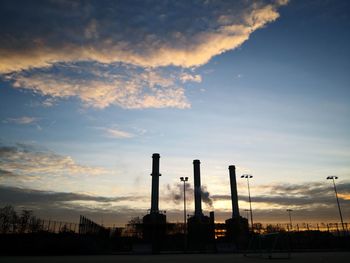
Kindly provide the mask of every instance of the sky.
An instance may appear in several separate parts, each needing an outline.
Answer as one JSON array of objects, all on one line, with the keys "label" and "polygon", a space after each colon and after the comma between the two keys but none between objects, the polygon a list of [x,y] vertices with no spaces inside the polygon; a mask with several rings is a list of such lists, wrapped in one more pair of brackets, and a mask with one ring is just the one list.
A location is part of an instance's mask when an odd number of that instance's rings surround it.
[{"label": "sky", "polygon": [[187,196],[189,214],[193,214],[193,159],[200,159],[204,214],[214,210],[218,223],[230,217],[231,211],[228,165],[236,165],[240,212],[244,217],[249,206],[246,180],[240,178],[241,173],[254,175],[250,181],[254,221],[263,223],[288,222],[289,218],[286,209],[292,209],[293,222],[340,222],[332,182],[325,178],[333,174],[339,177],[336,182],[345,222],[350,220],[350,63],[350,3],[346,1],[289,1],[285,0],[255,1],[222,1],[206,0],[184,1],[71,1],[59,0],[37,1],[3,0],[0,5],[0,206],[11,204],[19,210],[30,209],[41,218],[78,222],[79,213],[106,225],[123,225],[133,217],[145,215],[150,208],[152,153],[160,153],[160,209],[167,211],[167,220],[173,222],[182,221],[182,186],[179,177],[188,175]]}]

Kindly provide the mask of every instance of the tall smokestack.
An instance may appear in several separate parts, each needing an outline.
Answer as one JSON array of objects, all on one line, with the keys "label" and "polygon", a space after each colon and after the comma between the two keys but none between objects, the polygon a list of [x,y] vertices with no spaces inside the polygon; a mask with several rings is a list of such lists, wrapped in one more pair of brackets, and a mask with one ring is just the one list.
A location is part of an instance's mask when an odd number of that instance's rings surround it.
[{"label": "tall smokestack", "polygon": [[230,183],[231,191],[232,210],[232,218],[239,218],[240,214],[239,213],[238,198],[237,191],[236,176],[235,167],[236,166],[233,165],[229,166]]},{"label": "tall smokestack", "polygon": [[199,217],[203,215],[202,213],[201,200],[201,191],[200,172],[200,160],[195,160],[193,161],[194,175],[194,189],[195,207],[195,216]]},{"label": "tall smokestack", "polygon": [[161,174],[159,172],[159,162],[160,156],[158,153],[154,153],[152,156],[153,161],[152,166],[152,175],[151,173],[152,179],[152,183],[151,202],[151,213],[159,213],[159,176],[161,176]]}]

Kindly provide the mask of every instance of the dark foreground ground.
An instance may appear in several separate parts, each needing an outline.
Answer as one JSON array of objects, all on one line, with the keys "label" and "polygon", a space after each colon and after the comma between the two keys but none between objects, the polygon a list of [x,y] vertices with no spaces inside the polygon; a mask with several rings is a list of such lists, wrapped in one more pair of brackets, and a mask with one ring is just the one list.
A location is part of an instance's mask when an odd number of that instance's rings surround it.
[{"label": "dark foreground ground", "polygon": [[19,263],[23,262],[32,263],[44,263],[48,262],[53,263],[71,263],[75,262],[80,263],[95,263],[99,262],[108,263],[116,262],[129,263],[141,263],[145,262],[164,263],[225,263],[263,262],[284,262],[317,263],[327,262],[334,263],[340,263],[348,262],[350,256],[350,252],[314,252],[310,253],[292,253],[290,259],[282,258],[287,256],[287,254],[277,254],[273,256],[273,259],[269,259],[266,255],[262,257],[252,256],[246,257],[241,254],[185,254],[151,255],[117,255],[95,256],[24,256],[20,257],[16,256],[8,257],[0,257],[0,263]]}]

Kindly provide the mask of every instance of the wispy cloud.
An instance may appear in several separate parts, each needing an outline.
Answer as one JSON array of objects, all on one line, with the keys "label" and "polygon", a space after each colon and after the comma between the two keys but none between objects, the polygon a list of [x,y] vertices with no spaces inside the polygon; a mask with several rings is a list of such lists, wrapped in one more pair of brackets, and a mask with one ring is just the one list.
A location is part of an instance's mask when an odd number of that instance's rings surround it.
[{"label": "wispy cloud", "polygon": [[71,175],[69,176],[86,175],[99,175],[107,173],[106,169],[99,167],[93,167],[79,164],[71,158],[73,157],[61,155],[45,150],[34,147],[30,145],[20,144],[13,146],[8,146],[0,145],[0,169],[2,174],[13,174],[24,177],[43,177],[52,176],[54,177]]},{"label": "wispy cloud", "polygon": [[[15,74],[7,75],[6,79],[13,82],[13,87],[30,90],[45,96],[49,96],[53,98],[64,98],[77,97],[83,102],[85,106],[89,106],[102,109],[111,105],[117,105],[123,108],[131,109],[172,107],[184,109],[191,107],[185,96],[185,90],[177,80],[178,76],[174,73],[173,75],[167,76],[160,70],[152,70],[119,65],[116,70],[112,65],[108,66],[100,64],[88,64],[84,63],[76,65],[57,65],[53,74],[50,69],[32,71],[31,73],[25,72]],[[52,100],[46,100],[46,106],[52,106]],[[185,81],[193,81],[190,78]]]},{"label": "wispy cloud", "polygon": [[180,75],[180,80],[184,83],[190,81],[194,82],[198,82],[198,83],[202,82],[202,78],[201,75],[196,74],[196,75],[191,74],[187,73],[184,73]]},{"label": "wispy cloud", "polygon": [[37,122],[38,120],[39,122],[39,118],[34,117],[22,116],[23,117],[13,118],[8,118],[5,120],[3,121],[6,123],[13,123],[23,125],[32,124]]},{"label": "wispy cloud", "polygon": [[12,172],[7,171],[0,168],[0,178],[3,177],[3,178],[6,177],[11,177],[9,178],[15,177],[18,175]]},{"label": "wispy cloud", "polygon": [[135,136],[134,134],[124,131],[114,128],[104,128],[104,130],[107,136],[112,138],[123,139],[131,138]]},{"label": "wispy cloud", "polygon": [[[285,5],[288,1],[243,1],[239,2],[225,1],[168,2],[150,1],[140,2],[136,5],[129,1],[107,2],[90,1],[48,1],[36,7],[37,3],[30,3],[31,12],[27,12],[27,4],[15,1],[2,1],[0,8],[1,35],[0,50],[0,72],[18,88],[28,89],[40,94],[56,98],[78,97],[85,105],[100,108],[115,105],[130,109],[141,108],[157,108],[172,107],[184,109],[191,105],[187,100],[184,87],[178,84],[189,81],[200,82],[202,78],[197,74],[181,73],[185,69],[192,69],[205,64],[213,57],[238,47],[248,40],[251,34],[279,17],[278,8]],[[100,67],[99,73],[108,77],[104,80],[98,77],[88,78],[82,74],[77,78],[69,74],[57,74],[56,66],[65,65],[74,66],[79,73],[81,66],[78,62],[83,62]],[[116,69],[128,67],[135,73],[129,74],[124,73],[117,78],[111,78],[110,67]],[[173,69],[162,77],[157,70],[166,67]],[[37,69],[46,69],[46,72],[38,72]],[[35,21],[46,21],[39,24]]]},{"label": "wispy cloud", "polygon": [[141,196],[122,196],[110,197],[87,194],[82,193],[62,192],[47,191],[14,187],[6,186],[0,186],[1,192],[0,196],[2,201],[6,203],[10,203],[15,205],[29,203],[48,203],[67,202],[88,201],[92,201],[100,203],[117,202],[130,201],[128,202],[144,200],[145,198]]}]

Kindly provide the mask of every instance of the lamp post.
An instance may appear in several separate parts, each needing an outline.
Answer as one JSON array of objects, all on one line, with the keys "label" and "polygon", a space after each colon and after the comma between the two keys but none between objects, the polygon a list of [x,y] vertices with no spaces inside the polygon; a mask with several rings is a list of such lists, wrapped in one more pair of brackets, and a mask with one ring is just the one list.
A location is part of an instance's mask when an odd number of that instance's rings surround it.
[{"label": "lamp post", "polygon": [[247,180],[248,191],[248,195],[250,207],[250,212],[251,226],[252,232],[254,231],[253,226],[253,217],[252,208],[251,201],[250,190],[249,179],[252,178],[253,178],[253,176],[249,174],[244,174],[240,177],[242,178],[246,178]]},{"label": "lamp post", "polygon": [[187,243],[187,239],[186,237],[187,233],[186,210],[186,182],[188,181],[188,177],[180,177],[180,179],[183,183],[184,200],[184,249],[186,250]]},{"label": "lamp post", "polygon": [[291,212],[294,210],[291,209],[287,209],[286,211],[288,212],[289,216],[289,218],[291,230],[293,229],[292,222]]},{"label": "lamp post", "polygon": [[329,176],[325,179],[330,180],[334,181],[333,182],[334,189],[337,202],[340,218],[341,222],[344,235],[345,235],[345,229],[344,225],[343,220],[341,209],[339,201],[336,187],[335,180],[339,178],[336,176]]}]

